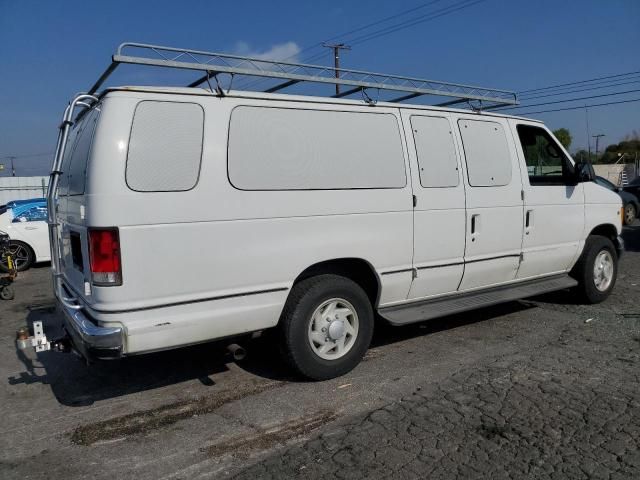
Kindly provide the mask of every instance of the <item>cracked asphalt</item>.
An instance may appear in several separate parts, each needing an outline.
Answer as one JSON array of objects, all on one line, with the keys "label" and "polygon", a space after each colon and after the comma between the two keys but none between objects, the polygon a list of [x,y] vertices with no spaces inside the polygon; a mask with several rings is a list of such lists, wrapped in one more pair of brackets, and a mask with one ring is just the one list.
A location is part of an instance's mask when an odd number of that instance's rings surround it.
[{"label": "cracked asphalt", "polygon": [[0,478],[203,478],[303,478],[307,479],[388,478],[640,478],[640,222],[623,232],[628,250],[621,261],[618,283],[609,300],[597,306],[576,305],[567,291],[401,328],[379,327],[363,364],[342,378],[320,383],[301,382],[289,376],[266,337],[249,345],[249,359],[234,364],[220,342],[87,367],[73,355],[20,353],[13,344],[16,328],[41,319],[50,335],[55,335],[60,319],[53,308],[47,266],[28,271],[16,282],[17,298],[12,302],[0,302],[0,457]]}]

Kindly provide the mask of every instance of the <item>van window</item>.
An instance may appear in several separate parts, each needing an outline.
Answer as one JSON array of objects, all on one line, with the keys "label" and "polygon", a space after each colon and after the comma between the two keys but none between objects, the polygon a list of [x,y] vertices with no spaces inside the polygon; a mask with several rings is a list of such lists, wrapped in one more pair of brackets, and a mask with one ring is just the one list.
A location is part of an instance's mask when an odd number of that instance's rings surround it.
[{"label": "van window", "polygon": [[491,186],[504,186],[510,183],[512,176],[512,164],[505,133],[501,124],[496,122],[460,119],[458,123],[461,134],[466,161],[469,185],[482,187]]},{"label": "van window", "polygon": [[517,130],[526,162],[530,186],[543,185],[563,185],[569,183],[573,176],[574,166],[548,132],[542,128],[528,125],[518,125]]},{"label": "van window", "polygon": [[459,184],[458,166],[453,137],[449,120],[443,117],[419,116],[412,116],[410,121],[413,132],[419,168],[420,183],[424,187],[455,187]]},{"label": "van window", "polygon": [[137,105],[134,115],[129,144],[126,168],[126,183],[132,190],[144,192],[175,191],[184,191],[192,189],[198,181],[201,162],[204,125],[204,111],[200,105],[193,103],[187,103],[156,101],[142,101]]},{"label": "van window", "polygon": [[240,106],[234,109],[231,117],[228,152],[228,173],[230,181],[236,188],[247,190],[297,190],[383,188],[401,188],[406,185],[405,164],[397,119],[393,114],[291,109],[280,108]]},{"label": "van window", "polygon": [[73,129],[68,138],[62,165],[62,173],[59,183],[59,195],[80,195],[84,194],[85,189],[87,165],[99,112],[97,109],[94,109],[81,119],[79,124]]}]

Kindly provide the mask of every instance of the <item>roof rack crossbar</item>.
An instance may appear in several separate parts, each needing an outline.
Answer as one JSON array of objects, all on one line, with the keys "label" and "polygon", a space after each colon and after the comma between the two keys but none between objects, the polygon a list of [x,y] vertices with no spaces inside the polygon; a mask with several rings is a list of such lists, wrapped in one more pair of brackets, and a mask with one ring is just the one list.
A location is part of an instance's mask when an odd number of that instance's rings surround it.
[{"label": "roof rack crossbar", "polygon": [[332,96],[332,98],[342,98],[358,92],[363,90],[363,87],[356,87],[339,93]]},{"label": "roof rack crossbar", "polygon": [[289,80],[289,81],[282,83],[279,84],[275,86],[265,90],[265,93],[272,93],[283,89],[298,83],[301,81],[299,80]]},{"label": "roof rack crossbar", "polygon": [[417,97],[422,95],[424,94],[418,93],[413,93],[406,95],[389,100],[388,101],[393,103],[397,103]]},{"label": "roof rack crossbar", "polygon": [[112,62],[88,93],[95,93],[120,63],[207,72],[205,75],[190,83],[189,87],[198,86],[216,74],[221,73],[247,77],[277,79],[282,81],[264,92],[275,92],[301,82],[320,84],[342,85],[350,88],[332,97],[339,98],[367,89],[405,93],[394,102],[425,95],[453,98],[445,104],[464,103],[470,100],[476,100],[487,106],[495,106],[518,105],[516,94],[510,91],[423,79],[348,69],[336,69],[332,67],[248,57],[243,56],[136,43],[122,43],[112,58]]}]

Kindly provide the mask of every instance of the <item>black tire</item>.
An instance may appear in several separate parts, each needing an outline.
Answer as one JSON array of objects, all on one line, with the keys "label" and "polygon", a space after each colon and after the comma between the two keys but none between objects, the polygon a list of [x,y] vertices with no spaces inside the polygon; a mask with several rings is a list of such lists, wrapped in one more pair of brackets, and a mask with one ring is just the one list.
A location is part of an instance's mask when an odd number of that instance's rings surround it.
[{"label": "black tire", "polygon": [[[587,238],[582,255],[571,272],[571,276],[577,280],[579,284],[576,288],[576,292],[582,302],[589,304],[594,304],[602,302],[609,296],[615,285],[617,277],[618,267],[618,259],[616,250],[611,240],[602,236],[594,235]],[[596,281],[594,270],[596,260],[602,252],[608,252],[613,262],[613,271],[611,280],[606,288],[601,289],[596,286]]]},{"label": "black tire", "polygon": [[10,300],[14,299],[15,295],[15,291],[12,287],[7,285],[8,286],[0,287],[0,299],[5,300]]},{"label": "black tire", "polygon": [[[279,326],[281,348],[285,361],[300,375],[313,380],[326,380],[346,374],[358,365],[369,347],[373,333],[374,319],[372,306],[369,297],[359,285],[348,278],[332,274],[323,274],[303,280],[293,286],[281,316]],[[324,303],[332,299],[343,299],[352,305],[357,315],[358,325],[357,333],[350,348],[342,357],[329,360],[321,358],[312,348],[309,338],[309,330],[314,312]]]},{"label": "black tire", "polygon": [[[31,247],[27,244],[23,242],[15,240],[11,240],[9,246],[9,251],[11,252],[17,271],[24,271],[30,268],[33,264],[35,259],[35,255]],[[4,272],[8,272],[8,268],[6,259],[4,256],[0,261],[0,271]],[[17,263],[15,253],[19,252],[19,258]]]},{"label": "black tire", "polygon": [[624,208],[624,213],[623,217],[624,223],[625,225],[629,225],[633,223],[637,215],[637,211],[635,205],[632,203],[628,203]]}]

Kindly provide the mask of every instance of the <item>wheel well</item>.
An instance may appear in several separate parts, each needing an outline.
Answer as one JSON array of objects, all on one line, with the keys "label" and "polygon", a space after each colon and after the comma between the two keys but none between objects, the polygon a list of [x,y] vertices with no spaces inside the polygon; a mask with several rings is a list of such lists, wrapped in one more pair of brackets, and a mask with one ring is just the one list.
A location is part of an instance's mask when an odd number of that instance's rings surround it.
[{"label": "wheel well", "polygon": [[596,235],[603,236],[609,239],[615,243],[616,237],[617,239],[618,234],[617,230],[615,226],[611,224],[603,224],[596,227],[590,232],[589,236]]},{"label": "wheel well", "polygon": [[362,287],[365,292],[368,296],[374,308],[377,306],[380,292],[380,280],[372,265],[365,260],[358,258],[343,258],[329,260],[317,263],[308,267],[295,279],[294,284],[304,279],[323,274],[335,274],[343,276],[352,280]]}]

